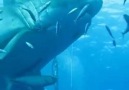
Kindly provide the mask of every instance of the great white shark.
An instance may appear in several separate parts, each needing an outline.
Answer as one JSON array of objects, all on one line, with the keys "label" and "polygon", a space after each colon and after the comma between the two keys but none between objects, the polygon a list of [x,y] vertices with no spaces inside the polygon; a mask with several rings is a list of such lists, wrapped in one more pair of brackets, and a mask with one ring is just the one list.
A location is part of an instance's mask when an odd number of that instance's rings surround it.
[{"label": "great white shark", "polygon": [[[51,59],[55,57],[63,51],[70,45],[80,37],[85,31],[84,27],[86,22],[87,23],[98,13],[102,6],[102,0],[41,0],[43,1],[37,0],[3,0],[3,7],[1,7],[2,12],[0,16],[2,19],[0,22],[0,49],[3,49],[5,52],[0,53],[0,90],[15,90],[15,89],[11,88],[17,83],[23,83],[19,85],[25,85],[26,89],[24,90],[42,90],[42,87],[49,85],[57,81],[55,77],[41,75],[40,71]],[[85,11],[86,14],[82,17],[75,23],[74,21],[78,15],[78,14],[81,10],[88,3],[88,7]],[[76,7],[78,8],[76,12],[72,14],[68,14],[69,11]],[[26,42],[29,42],[35,48],[29,48],[26,44]],[[55,26],[58,21],[58,30],[56,30],[57,26]],[[16,90],[20,90],[21,89],[16,89]]]}]

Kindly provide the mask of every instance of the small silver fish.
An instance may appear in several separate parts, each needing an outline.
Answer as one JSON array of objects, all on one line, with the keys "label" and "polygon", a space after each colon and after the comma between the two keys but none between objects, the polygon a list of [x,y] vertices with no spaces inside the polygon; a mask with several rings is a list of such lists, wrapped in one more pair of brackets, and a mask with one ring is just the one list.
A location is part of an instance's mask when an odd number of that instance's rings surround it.
[{"label": "small silver fish", "polygon": [[56,25],[56,36],[58,34],[59,26],[59,22],[57,20]]},{"label": "small silver fish", "polygon": [[123,4],[124,6],[127,0],[124,0]]},{"label": "small silver fish", "polygon": [[31,48],[32,50],[34,47],[31,43],[27,42],[26,41],[27,46]]},{"label": "small silver fish", "polygon": [[114,37],[110,29],[106,24],[105,27],[112,39],[114,39]]},{"label": "small silver fish", "polygon": [[110,29],[106,24],[105,27],[112,39],[112,43],[115,48],[116,46],[116,42],[114,37]]},{"label": "small silver fish", "polygon": [[129,32],[129,15],[125,14],[123,15],[125,22],[126,20],[127,25],[126,29],[122,32],[122,36],[125,37],[123,36]]},{"label": "small silver fish", "polygon": [[39,15],[46,9],[50,6],[51,2],[52,1],[49,1],[45,3],[41,8],[39,12]]},{"label": "small silver fish", "polygon": [[70,14],[71,14],[75,12],[78,8],[74,8],[67,13]]},{"label": "small silver fish", "polygon": [[84,34],[86,35],[91,25],[91,21],[87,22],[89,23],[86,23],[85,27],[85,31]]},{"label": "small silver fish", "polygon": [[112,43],[115,48],[116,46],[116,41],[113,39]]},{"label": "small silver fish", "polygon": [[87,10],[87,9],[89,6],[89,4],[86,4],[81,10],[78,15],[74,21],[75,22],[76,22],[82,17],[86,14]]},{"label": "small silver fish", "polygon": [[0,53],[5,53],[8,52],[3,49],[0,49]]}]

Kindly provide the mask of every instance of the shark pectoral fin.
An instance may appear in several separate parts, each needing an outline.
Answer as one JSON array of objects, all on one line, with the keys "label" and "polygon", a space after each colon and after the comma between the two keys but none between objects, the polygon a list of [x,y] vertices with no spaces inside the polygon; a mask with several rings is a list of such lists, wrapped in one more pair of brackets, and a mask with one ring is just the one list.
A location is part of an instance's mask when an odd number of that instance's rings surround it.
[{"label": "shark pectoral fin", "polygon": [[7,52],[3,53],[0,53],[0,60],[3,60],[9,52],[10,52],[17,42],[22,35],[27,32],[27,30],[23,30],[25,31],[22,31],[16,34],[9,42],[5,47],[4,50]]},{"label": "shark pectoral fin", "polygon": [[17,82],[25,84],[32,87],[39,86],[45,86],[53,84],[56,82],[56,78],[51,76],[43,76],[39,75],[35,75],[33,76],[25,76],[14,79],[14,82]]}]

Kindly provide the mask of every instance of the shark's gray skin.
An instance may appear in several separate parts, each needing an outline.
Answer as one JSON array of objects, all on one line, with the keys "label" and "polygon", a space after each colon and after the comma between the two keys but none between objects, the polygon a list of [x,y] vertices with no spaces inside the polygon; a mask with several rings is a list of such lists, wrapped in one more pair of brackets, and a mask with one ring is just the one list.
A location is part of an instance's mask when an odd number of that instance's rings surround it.
[{"label": "shark's gray skin", "polygon": [[[102,6],[102,0],[52,0],[51,5],[50,5],[43,11],[42,12],[40,16],[38,16],[39,8],[46,2],[48,2],[48,0],[41,0],[44,2],[37,2],[37,0],[28,0],[30,1],[22,0],[21,1],[15,0],[4,0],[3,15],[2,13],[3,19],[0,23],[0,29],[1,27],[0,36],[3,38],[0,38],[0,48],[5,50],[7,52],[5,53],[0,53],[0,75],[2,79],[3,77],[3,82],[5,82],[5,86],[4,90],[11,90],[11,86],[17,81],[27,85],[31,87],[31,89],[29,90],[35,90],[32,85],[37,83],[28,83],[30,79],[29,80],[30,77],[34,79],[38,78],[42,79],[42,77],[40,73],[41,68],[43,68],[51,59],[55,57],[63,51],[70,45],[80,37],[85,31],[84,27],[87,22],[92,18],[98,13]],[[77,7],[82,7],[87,3],[90,5],[87,10],[88,16],[86,14],[83,20],[82,18],[82,22],[86,22],[81,24],[81,20],[79,20],[80,22],[76,24],[74,23],[74,19],[75,19],[79,12],[79,11],[71,16],[73,17],[67,15],[68,11],[69,13],[69,8]],[[52,82],[54,83],[55,81],[54,77],[50,77],[52,78],[47,81],[49,82],[41,82],[42,83],[47,85]],[[31,10],[34,15],[36,20],[32,19],[30,14],[26,11]],[[55,25],[57,21],[58,21],[60,25],[58,31],[56,31]],[[33,49],[28,47],[25,42],[27,42],[31,43],[34,47]],[[41,90],[43,86],[39,87],[35,89],[37,90]],[[29,10],[23,10],[21,7],[27,8]],[[39,83],[41,81],[37,81],[35,82]],[[91,18],[89,20],[89,14]],[[81,8],[80,9],[77,10],[81,10]],[[73,18],[74,15],[75,18]],[[8,26],[5,25],[8,24]],[[36,75],[37,77],[34,76]]]}]

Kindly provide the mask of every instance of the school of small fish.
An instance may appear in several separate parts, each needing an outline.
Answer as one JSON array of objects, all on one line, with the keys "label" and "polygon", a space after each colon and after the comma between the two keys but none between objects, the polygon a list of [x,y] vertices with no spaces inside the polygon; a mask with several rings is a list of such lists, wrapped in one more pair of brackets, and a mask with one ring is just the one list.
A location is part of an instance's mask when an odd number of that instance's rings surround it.
[{"label": "school of small fish", "polygon": [[[80,20],[87,14],[87,10],[90,5],[91,4],[88,4],[84,5],[76,17],[74,21],[76,23],[78,23],[76,22]],[[122,36],[124,37],[126,33],[127,34],[129,31],[129,15],[125,14],[123,15],[125,22],[126,20],[127,25],[126,29],[122,32]],[[114,46],[116,46],[116,42],[114,37],[108,25],[105,25],[105,27],[108,33],[112,39],[112,42]],[[49,1],[45,3],[40,9],[40,11],[38,11],[38,14],[40,14],[45,10],[51,5],[51,1]],[[25,8],[21,8],[26,11],[27,11],[34,22],[36,22],[37,21],[35,16],[32,12],[31,10]],[[86,23],[84,28],[85,30],[84,34],[88,34],[87,33],[91,25],[92,21],[91,19],[90,21]],[[75,7],[73,8],[67,13],[68,15],[73,13],[77,11],[78,9],[78,7]],[[55,27],[56,27],[55,34],[58,35],[59,26],[59,22],[57,20]],[[29,42],[25,42],[27,46],[31,48],[32,49],[34,49],[34,46]],[[6,53],[6,51],[2,49],[0,49],[0,53]],[[123,5],[125,5],[127,1],[128,0],[124,0],[123,3]],[[0,10],[0,14],[4,13],[2,12],[4,11]],[[0,21],[4,19],[0,18]]]},{"label": "school of small fish", "polygon": [[[129,31],[129,15],[128,14],[124,14],[123,17],[126,22],[127,26],[126,29],[122,32],[122,36],[124,39],[124,37]],[[116,46],[116,42],[114,37],[109,27],[110,26],[105,25],[105,27],[112,39],[112,42],[113,46],[117,47]],[[127,0],[124,0],[123,4],[124,6]]]}]

